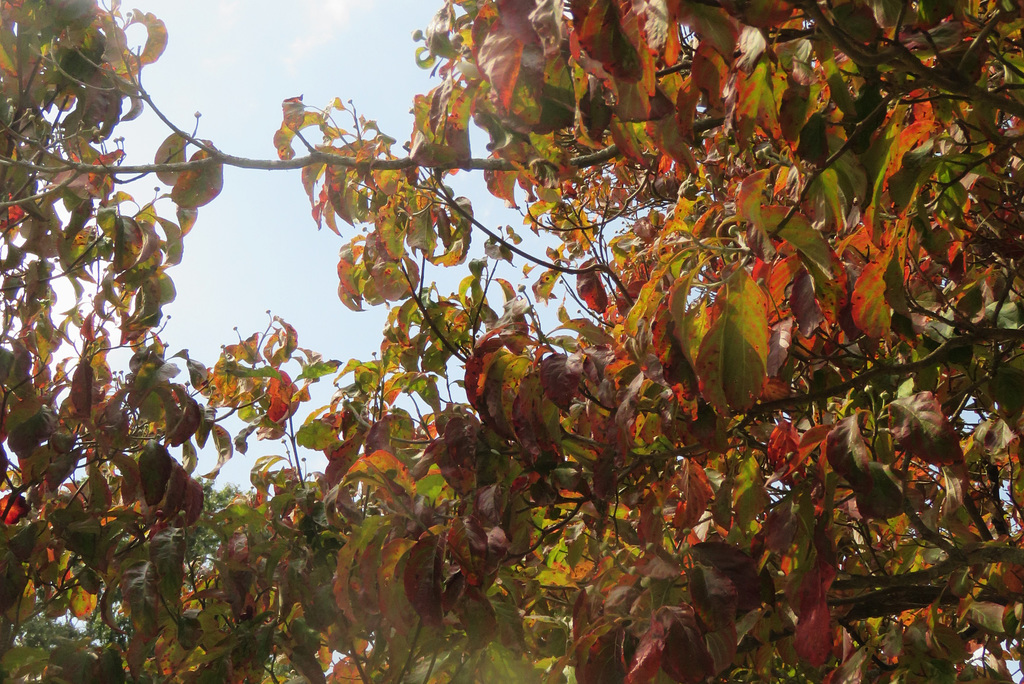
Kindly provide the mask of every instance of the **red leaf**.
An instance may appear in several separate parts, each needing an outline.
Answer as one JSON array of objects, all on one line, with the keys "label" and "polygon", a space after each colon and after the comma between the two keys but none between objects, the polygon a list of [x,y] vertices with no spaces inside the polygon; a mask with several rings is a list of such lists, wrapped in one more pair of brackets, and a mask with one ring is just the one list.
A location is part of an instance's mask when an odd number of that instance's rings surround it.
[{"label": "red leaf", "polygon": [[632,82],[639,81],[643,74],[643,69],[640,55],[622,30],[622,20],[614,0],[574,0],[570,3],[574,25],[574,34],[590,57],[599,61],[608,72],[616,78]]},{"label": "red leaf", "polygon": [[445,480],[459,493],[470,493],[476,486],[476,453],[480,425],[476,420],[466,416],[458,415],[451,418],[444,427],[444,438],[443,445],[438,443],[436,461]]},{"label": "red leaf", "polygon": [[830,655],[833,645],[833,637],[827,599],[827,593],[835,574],[835,570],[819,558],[814,566],[804,577],[800,587],[799,596],[800,611],[797,624],[794,645],[797,654],[813,666],[818,667],[824,664]]},{"label": "red leaf", "polygon": [[680,606],[664,606],[657,611],[651,621],[660,621],[665,634],[665,646],[662,658],[662,670],[677,682],[701,682],[714,672],[714,664],[705,644],[702,630],[691,606],[684,604]]},{"label": "red leaf", "polygon": [[24,497],[19,494],[16,498],[9,495],[0,499],[0,520],[6,525],[12,525],[17,523],[27,515],[30,509]]},{"label": "red leaf", "polygon": [[664,623],[659,620],[652,620],[648,630],[642,637],[634,655],[626,680],[626,684],[641,684],[652,681],[661,667],[662,657],[665,646],[665,640],[666,632]]},{"label": "red leaf", "polygon": [[519,76],[523,49],[523,44],[506,25],[500,15],[481,45],[477,54],[477,62],[496,92],[501,107],[507,110],[511,103],[515,87]]},{"label": "red leaf", "polygon": [[94,373],[90,364],[83,358],[76,369],[72,379],[70,395],[72,406],[76,414],[84,418],[90,416],[92,407],[92,401]]},{"label": "red leaf", "polygon": [[853,320],[857,327],[871,338],[878,338],[885,334],[890,329],[891,313],[889,305],[885,298],[886,285],[884,279],[887,263],[872,262],[865,267],[856,282],[851,299]]},{"label": "red leaf", "polygon": [[760,225],[762,221],[762,208],[765,204],[765,189],[772,169],[764,169],[744,177],[739,186],[736,199],[736,216],[737,220]]},{"label": "red leaf", "polygon": [[706,511],[712,495],[712,489],[703,468],[698,464],[689,460],[684,460],[682,466],[682,471],[678,479],[677,487],[680,500],[676,507],[671,525],[678,530],[694,527]]},{"label": "red leaf", "polygon": [[608,304],[608,296],[598,273],[592,271],[581,274],[577,276],[577,291],[581,297],[588,306],[599,314],[603,314],[607,308]]},{"label": "red leaf", "polygon": [[663,549],[648,552],[635,563],[635,570],[644,576],[659,580],[674,579],[681,575],[682,570],[678,563]]},{"label": "red leaf", "polygon": [[174,462],[167,484],[166,490],[161,509],[165,518],[169,519],[176,515],[183,505],[186,499],[188,483],[191,479],[182,467],[176,462]]},{"label": "red leaf", "polygon": [[577,396],[579,383],[582,376],[583,366],[582,357],[576,354],[569,356],[562,354],[553,354],[545,357],[540,363],[540,378],[545,396],[562,409],[569,410],[572,400]]},{"label": "red leaf", "polygon": [[403,579],[407,598],[419,615],[425,627],[442,628],[443,621],[442,598],[443,561],[446,544],[442,538],[435,536],[428,536],[417,542],[408,553]]},{"label": "red leaf", "polygon": [[292,411],[293,399],[297,389],[286,372],[280,371],[281,378],[271,378],[268,383],[266,393],[270,400],[270,404],[267,411],[267,418],[274,423],[281,423]]},{"label": "red leaf", "polygon": [[709,629],[720,630],[733,626],[737,608],[738,594],[734,583],[723,573],[712,567],[700,564],[691,568],[687,573],[692,600],[703,622]]},{"label": "red leaf", "polygon": [[960,443],[954,430],[944,415],[940,404],[931,392],[921,392],[915,395],[892,402],[889,407],[892,424],[892,434],[899,447],[914,456],[934,465],[949,465],[963,462],[964,456]]},{"label": "red leaf", "polygon": [[197,402],[189,397],[185,397],[185,405],[181,415],[171,430],[167,433],[166,438],[167,443],[172,446],[180,446],[194,435],[200,424],[201,420],[201,410]]},{"label": "red leaf", "polygon": [[769,437],[767,456],[769,463],[775,471],[780,470],[790,455],[798,452],[799,435],[791,423],[785,420],[780,420]]},{"label": "red leaf", "polygon": [[203,510],[204,500],[204,493],[202,485],[193,478],[189,478],[187,482],[184,505],[185,523],[188,526],[194,525],[198,520]]}]

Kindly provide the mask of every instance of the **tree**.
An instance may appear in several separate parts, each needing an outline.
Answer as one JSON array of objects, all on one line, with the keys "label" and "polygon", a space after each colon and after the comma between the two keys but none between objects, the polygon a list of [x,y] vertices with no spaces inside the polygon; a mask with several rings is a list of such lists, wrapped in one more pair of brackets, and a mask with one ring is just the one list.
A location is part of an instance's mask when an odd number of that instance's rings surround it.
[{"label": "tree", "polygon": [[[276,160],[238,159],[174,126],[153,163],[128,163],[109,138],[119,122],[154,103],[137,74],[160,55],[167,35],[156,16],[100,9],[90,0],[0,1],[4,328],[0,344],[4,453],[0,571],[0,665],[9,679],[272,681],[287,667],[313,682],[626,681],[1008,681],[1007,661],[1021,658],[1024,475],[1019,458],[1024,379],[1020,133],[1024,125],[1022,15],[1013,3],[972,0],[810,2],[706,0],[448,0],[423,35],[418,58],[440,82],[413,102],[416,123],[407,150],[338,100],[323,110],[286,100]],[[220,192],[223,166],[301,170],[316,221],[341,235],[338,294],[349,307],[390,306],[380,357],[339,364],[303,348],[285,321],[228,347],[211,368],[180,353],[190,378],[182,383],[158,335],[162,309],[175,295],[168,273],[200,208]],[[210,442],[225,461],[253,435],[287,442],[290,458],[257,461],[249,500],[205,515],[195,450]],[[99,617],[116,631],[119,611],[132,623],[124,643],[79,643],[45,652],[15,643],[32,615]],[[544,246],[533,250],[517,228],[484,225],[448,184],[454,173],[483,173],[491,193],[517,209]],[[149,173],[173,189],[151,204],[137,205],[119,181]],[[186,538],[201,533],[220,540],[215,561],[203,568],[186,567]],[[335,373],[345,383],[330,406],[309,411],[309,385]],[[457,292],[442,292],[431,279],[440,267],[465,273]],[[55,310],[54,282],[67,282],[77,301],[65,315]],[[300,449],[324,452],[326,473],[303,472]],[[128,50],[123,28],[136,22],[149,32],[142,50]],[[470,123],[488,132],[488,155],[472,156]],[[526,288],[496,275],[500,261],[523,267]],[[127,373],[111,366],[117,348],[132,351]],[[230,414],[247,425],[233,436],[221,423]],[[537,309],[553,299],[557,325]]]}]

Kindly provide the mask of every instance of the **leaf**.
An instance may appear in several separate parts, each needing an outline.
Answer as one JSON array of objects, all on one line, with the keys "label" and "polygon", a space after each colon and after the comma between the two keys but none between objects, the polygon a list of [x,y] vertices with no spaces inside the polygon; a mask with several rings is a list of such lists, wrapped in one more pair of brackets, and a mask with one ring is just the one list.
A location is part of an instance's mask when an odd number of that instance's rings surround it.
[{"label": "leaf", "polygon": [[892,402],[889,406],[892,434],[898,446],[912,456],[934,465],[951,465],[964,462],[964,454],[957,436],[952,427],[942,412],[941,405],[932,393],[926,391]]},{"label": "leaf", "polygon": [[202,420],[202,411],[197,402],[190,397],[186,397],[185,405],[179,419],[169,431],[166,436],[167,443],[171,446],[181,446],[195,434],[199,427]]},{"label": "leaf", "polygon": [[769,337],[767,299],[762,290],[743,269],[738,269],[721,288],[715,301],[713,324],[701,343],[695,366],[702,394],[718,410],[727,413],[730,408],[736,411],[743,411],[751,407],[759,395],[766,375]]},{"label": "leaf", "polygon": [[487,77],[496,92],[500,106],[507,110],[511,105],[513,94],[520,72],[523,44],[513,31],[509,29],[500,16],[491,27],[490,31],[480,46],[477,55],[477,64]]},{"label": "leaf", "polygon": [[337,430],[323,420],[315,419],[306,423],[300,427],[296,434],[296,440],[299,445],[316,451],[320,451],[329,447],[333,444],[338,441]]},{"label": "leaf", "polygon": [[738,22],[720,7],[695,3],[681,3],[681,19],[700,37],[702,46],[707,42],[723,57],[732,62],[739,33]]},{"label": "leaf", "polygon": [[[176,164],[185,162],[185,152],[187,141],[184,137],[176,133],[171,133],[161,144],[158,148],[154,160],[155,164]],[[161,171],[156,174],[161,183],[172,186],[176,184],[181,172]]]},{"label": "leaf", "polygon": [[227,430],[219,424],[213,424],[211,427],[211,434],[215,448],[217,452],[217,463],[213,470],[202,477],[210,479],[214,479],[222,468],[233,455],[233,446],[231,437]]},{"label": "leaf", "polygon": [[763,33],[759,29],[752,26],[744,26],[741,32],[738,41],[738,45],[741,57],[737,62],[737,65],[740,69],[747,70],[751,69],[757,62],[767,45]]},{"label": "leaf", "polygon": [[76,414],[84,418],[90,417],[91,413],[93,397],[93,387],[94,371],[89,363],[83,360],[76,369],[72,378],[70,400]]},{"label": "leaf", "polygon": [[763,228],[762,209],[765,204],[765,194],[766,184],[771,172],[771,169],[763,169],[747,176],[742,180],[737,191],[736,204],[736,220],[745,221]]},{"label": "leaf", "polygon": [[636,563],[635,568],[637,572],[646,577],[659,580],[677,579],[681,574],[682,569],[677,562],[673,559],[663,550],[645,553]]},{"label": "leaf", "polygon": [[767,360],[766,371],[770,377],[777,377],[787,359],[792,342],[792,331],[794,323],[794,318],[789,317],[780,321],[772,326]]},{"label": "leaf", "polygon": [[608,297],[598,272],[592,271],[587,272],[577,275],[577,291],[585,303],[593,310],[599,314],[603,314],[606,310],[608,305]]},{"label": "leaf", "polygon": [[819,667],[825,663],[830,656],[833,645],[833,636],[827,598],[828,590],[835,575],[835,569],[819,558],[801,582],[799,593],[799,612],[794,643],[796,653],[814,667]]},{"label": "leaf", "polygon": [[195,525],[199,520],[203,511],[204,505],[205,493],[201,483],[190,477],[187,482],[184,502],[185,524],[187,526]]},{"label": "leaf", "polygon": [[672,526],[678,530],[693,528],[705,514],[713,493],[703,468],[694,461],[686,460],[682,464],[677,485],[680,499],[673,516]]},{"label": "leaf", "polygon": [[93,593],[89,593],[80,586],[78,586],[71,590],[70,603],[71,611],[74,616],[79,619],[84,619],[90,617],[94,612],[98,604],[98,596]]},{"label": "leaf", "polygon": [[379,449],[370,454],[360,457],[351,467],[346,475],[346,480],[356,480],[366,482],[398,496],[406,496],[415,489],[409,474],[408,468],[392,454],[387,451]]},{"label": "leaf", "polygon": [[7,437],[7,446],[21,458],[27,459],[41,445],[52,435],[57,426],[57,419],[53,411],[48,406],[44,406],[16,424],[13,418],[13,414],[8,414],[5,427],[9,430]]},{"label": "leaf", "polygon": [[146,26],[147,32],[147,39],[142,51],[138,56],[140,65],[148,65],[156,62],[163,53],[166,47],[168,39],[167,29],[164,22],[151,13],[147,13],[136,10],[132,12],[131,24],[140,23]]},{"label": "leaf", "polygon": [[664,622],[660,620],[652,620],[648,629],[641,638],[635,652],[626,680],[626,684],[642,684],[650,682],[654,679],[661,667],[662,657],[665,647],[666,630]]},{"label": "leaf", "polygon": [[330,361],[319,361],[308,365],[304,367],[301,373],[297,376],[296,380],[309,380],[314,381],[331,374],[337,371],[340,366],[340,362],[332,360]]},{"label": "leaf", "polygon": [[859,329],[870,337],[877,339],[881,337],[890,329],[891,313],[889,305],[885,298],[886,288],[884,277],[889,262],[877,262],[873,261],[866,266],[857,280],[851,298],[853,320]]},{"label": "leaf", "polygon": [[145,501],[148,506],[156,506],[164,497],[174,462],[167,449],[154,440],[150,440],[145,445],[139,459],[139,470]]},{"label": "leaf", "polygon": [[773,75],[769,71],[769,64],[767,60],[761,59],[751,73],[740,71],[735,72],[735,79],[728,99],[739,140],[745,144],[752,138],[757,125],[768,135],[780,135],[778,116],[779,107],[773,88]]},{"label": "leaf", "polygon": [[710,566],[696,565],[687,572],[691,596],[695,607],[704,624],[711,630],[724,629],[734,625],[734,620],[737,609],[737,591],[732,581],[721,572]]},{"label": "leaf", "polygon": [[30,509],[28,504],[23,495],[18,496],[8,495],[0,499],[0,521],[5,525],[15,525],[29,513]]},{"label": "leaf", "polygon": [[664,606],[658,609],[652,617],[652,622],[659,621],[665,634],[665,643],[661,666],[665,673],[676,682],[701,682],[714,672],[714,664],[705,644],[702,631],[691,606],[684,604],[679,606]]},{"label": "leaf", "polygon": [[[171,193],[171,199],[182,208],[193,209],[207,204],[219,195],[223,187],[223,164],[218,161],[212,161],[199,168],[181,172],[174,184]],[[213,158],[211,154],[204,150],[199,150],[192,155],[189,162],[197,162]]]},{"label": "leaf", "polygon": [[429,628],[441,628],[443,620],[442,598],[443,562],[446,545],[443,538],[433,535],[429,535],[416,543],[409,551],[407,555],[403,580],[407,598],[419,615],[423,625]]},{"label": "leaf", "polygon": [[866,518],[875,518],[888,519],[900,515],[904,509],[904,496],[895,476],[887,465],[874,461],[867,463],[868,478],[865,484],[860,487],[856,494],[856,502],[859,513]]},{"label": "leaf", "polygon": [[156,573],[160,592],[166,601],[175,601],[179,598],[184,578],[184,567],[186,548],[186,539],[184,531],[180,528],[172,527],[166,527],[152,535],[150,541],[150,561]]},{"label": "leaf", "polygon": [[1006,634],[1004,622],[1005,607],[997,603],[982,601],[971,601],[966,612],[966,617],[970,622],[991,634],[1000,635]]},{"label": "leaf", "polygon": [[761,606],[761,583],[756,562],[746,553],[730,544],[710,541],[697,544],[692,547],[691,552],[695,560],[714,569],[730,581],[735,589],[737,598],[736,606],[739,611],[746,612]]},{"label": "leaf", "polygon": [[[819,274],[825,278],[837,268],[838,259],[826,240],[810,223],[806,217],[799,213],[790,214],[788,209],[778,206],[764,207],[763,214],[765,222],[763,230],[784,240],[793,246],[801,256],[801,260],[812,275]],[[789,219],[781,228],[777,228],[788,214]]]},{"label": "leaf", "polygon": [[578,395],[580,381],[582,376],[583,366],[582,356],[575,354],[569,356],[562,354],[553,354],[545,357],[540,363],[540,378],[545,396],[563,410],[569,410],[573,399]]},{"label": "leaf", "polygon": [[154,635],[156,630],[158,605],[158,580],[156,570],[152,563],[148,561],[141,561],[129,567],[124,573],[121,585],[122,594],[130,612],[133,624],[141,636],[146,637]]},{"label": "leaf", "polygon": [[826,438],[825,453],[830,466],[847,480],[855,490],[871,489],[872,481],[868,468],[870,457],[867,445],[861,432],[858,415],[851,415],[837,422]]},{"label": "leaf", "polygon": [[640,55],[623,30],[616,1],[610,0],[574,0],[570,5],[572,13],[574,30],[582,46],[591,58],[598,60],[611,75],[627,82],[639,81],[643,74],[643,68]]},{"label": "leaf", "polygon": [[1024,409],[1024,371],[1007,365],[1000,365],[996,370],[992,384],[994,397],[1001,411],[1010,418],[1018,417]]}]

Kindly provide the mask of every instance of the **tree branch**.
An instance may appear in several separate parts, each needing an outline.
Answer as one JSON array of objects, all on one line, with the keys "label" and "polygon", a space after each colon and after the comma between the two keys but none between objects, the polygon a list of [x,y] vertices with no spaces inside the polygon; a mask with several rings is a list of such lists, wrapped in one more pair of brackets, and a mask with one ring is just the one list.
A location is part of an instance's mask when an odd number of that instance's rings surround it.
[{"label": "tree branch", "polygon": [[[430,166],[418,163],[410,157],[361,161],[343,155],[341,150],[329,152],[319,151],[285,160],[254,159],[228,154],[208,145],[202,145],[209,154],[209,158],[179,162],[110,166],[71,161],[46,152],[56,165],[38,164],[0,155],[0,166],[21,168],[38,172],[53,173],[72,170],[86,173],[112,175],[126,174],[173,173],[192,171],[218,164],[245,169],[272,171],[296,170],[319,164],[348,168],[362,168],[370,170],[403,170],[417,168],[429,168],[440,171],[455,170],[513,171],[519,168],[511,161],[499,158],[472,158],[461,163]],[[596,152],[571,158],[567,165],[576,168],[587,168],[601,165],[621,155],[615,144]],[[694,134],[701,134],[722,125],[725,120],[721,117],[713,117],[695,122],[693,128]]]},{"label": "tree branch", "polygon": [[989,340],[1024,341],[1024,329],[979,328],[968,334],[947,339],[928,355],[918,361],[895,366],[877,366],[839,384],[806,394],[756,404],[746,415],[751,416],[788,409],[845,394],[848,390],[860,388],[875,378],[890,375],[904,376],[945,360],[951,351],[983,341]]}]

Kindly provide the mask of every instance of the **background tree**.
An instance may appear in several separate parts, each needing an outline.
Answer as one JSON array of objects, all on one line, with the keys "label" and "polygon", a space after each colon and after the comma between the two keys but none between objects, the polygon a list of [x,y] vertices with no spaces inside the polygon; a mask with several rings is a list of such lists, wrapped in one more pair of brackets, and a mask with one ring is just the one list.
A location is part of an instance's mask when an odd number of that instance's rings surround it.
[{"label": "background tree", "polygon": [[[108,138],[120,120],[153,102],[136,77],[161,51],[166,35],[156,17],[74,1],[1,2],[2,141],[4,324],[0,355],[6,449],[3,468],[0,663],[9,677],[96,680],[274,681],[285,667],[312,681],[857,681],[1008,680],[1007,660],[1019,659],[1024,569],[1020,459],[1024,366],[1018,141],[1024,116],[1021,12],[1014,4],[960,0],[843,2],[624,0],[447,1],[423,35],[418,58],[438,84],[413,102],[416,123],[404,157],[393,139],[339,101],[321,110],[287,99],[274,161],[236,158],[174,126],[153,164],[127,164]],[[390,306],[379,358],[336,364],[298,346],[296,332],[282,320],[232,346],[209,368],[182,354],[190,384],[179,384],[157,331],[183,236],[221,186],[222,166],[301,170],[316,221],[341,235],[339,296],[349,307]],[[253,436],[286,440],[289,457],[257,460],[249,499],[204,516],[195,450],[210,441],[224,461]],[[41,651],[17,643],[36,613],[132,622],[125,639]],[[490,192],[521,212],[524,228],[487,226],[449,185],[451,173],[482,172]],[[119,184],[138,174],[157,174],[171,194],[140,207]],[[200,533],[221,541],[212,564],[186,564],[188,539]],[[340,388],[328,407],[305,410],[311,384],[336,372]],[[69,282],[77,301],[67,314],[54,314],[54,280]],[[136,55],[125,47],[124,27],[145,25],[149,41]],[[433,284],[436,269],[463,268],[455,293]],[[470,122],[489,134],[488,155],[470,152]],[[303,448],[327,455],[324,474],[302,469]],[[522,266],[526,288],[497,275],[502,261]],[[108,359],[118,346],[132,351],[128,372],[117,373]],[[535,307],[561,296],[555,324]],[[233,437],[220,423],[229,414],[247,425]]]}]

